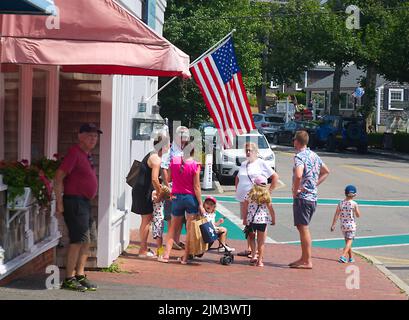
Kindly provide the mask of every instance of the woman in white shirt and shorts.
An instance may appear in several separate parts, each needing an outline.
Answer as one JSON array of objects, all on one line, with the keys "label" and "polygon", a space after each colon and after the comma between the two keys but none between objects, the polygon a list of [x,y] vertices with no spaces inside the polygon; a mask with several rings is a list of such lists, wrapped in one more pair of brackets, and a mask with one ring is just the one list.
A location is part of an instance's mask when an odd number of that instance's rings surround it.
[{"label": "woman in white shirt and shorts", "polygon": [[[270,194],[275,189],[278,183],[279,177],[273,168],[269,167],[263,159],[258,158],[258,146],[253,142],[247,142],[244,146],[244,148],[247,160],[243,162],[235,179],[236,193],[236,198],[240,203],[240,218],[243,219],[244,214],[243,210],[245,197],[252,188],[256,177],[261,175],[267,178],[271,178],[271,183],[269,188]],[[238,253],[239,256],[246,256],[251,257],[251,252],[249,240],[247,238],[247,250]]]}]

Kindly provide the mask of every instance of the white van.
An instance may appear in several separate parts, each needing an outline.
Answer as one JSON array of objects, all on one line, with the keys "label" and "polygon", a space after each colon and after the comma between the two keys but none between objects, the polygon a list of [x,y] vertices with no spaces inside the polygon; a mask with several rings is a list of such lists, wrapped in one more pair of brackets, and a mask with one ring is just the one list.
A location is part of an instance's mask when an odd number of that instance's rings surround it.
[{"label": "white van", "polygon": [[218,134],[215,135],[214,142],[213,156],[214,162],[214,167],[213,169],[216,173],[220,182],[227,178],[234,178],[237,174],[241,165],[246,159],[244,148],[245,142],[253,142],[258,146],[259,152],[259,158],[264,159],[272,169],[276,170],[275,156],[265,136],[256,131],[250,133],[236,136],[232,149],[225,149],[220,141],[220,138]]}]

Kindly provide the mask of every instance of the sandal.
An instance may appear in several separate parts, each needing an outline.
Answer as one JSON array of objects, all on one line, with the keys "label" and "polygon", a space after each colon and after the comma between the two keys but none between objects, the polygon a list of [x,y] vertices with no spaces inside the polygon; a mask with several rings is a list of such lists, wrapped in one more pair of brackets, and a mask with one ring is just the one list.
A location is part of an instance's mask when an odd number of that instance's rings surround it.
[{"label": "sandal", "polygon": [[343,263],[347,263],[347,258],[343,256],[341,256],[338,260],[338,262]]},{"label": "sandal", "polygon": [[182,259],[184,258],[180,257],[177,259],[182,265],[187,265],[188,263],[189,262]]},{"label": "sandal", "polygon": [[262,261],[258,261],[256,265],[258,267],[264,267],[264,265]]},{"label": "sandal", "polygon": [[257,264],[258,260],[257,258],[252,258],[250,261],[250,265],[255,266]]},{"label": "sandal", "polygon": [[159,256],[157,260],[158,262],[167,263],[169,262],[169,258],[164,258],[163,256]]}]

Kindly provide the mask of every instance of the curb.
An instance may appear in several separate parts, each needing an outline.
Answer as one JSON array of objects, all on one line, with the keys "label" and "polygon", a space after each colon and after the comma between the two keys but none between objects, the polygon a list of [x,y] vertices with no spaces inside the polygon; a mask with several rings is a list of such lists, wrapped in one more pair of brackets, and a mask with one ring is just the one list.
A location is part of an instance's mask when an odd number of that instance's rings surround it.
[{"label": "curb", "polygon": [[379,270],[390,280],[402,291],[405,293],[409,301],[409,285],[408,285],[402,280],[389,270],[385,267],[383,263],[374,257],[363,253],[359,251],[355,250],[353,250],[354,253],[362,257],[367,260],[368,260]]},{"label": "curb", "polygon": [[409,155],[404,155],[392,153],[385,152],[379,151],[377,151],[369,149],[368,152],[370,154],[387,157],[389,158],[403,160],[409,160]]}]

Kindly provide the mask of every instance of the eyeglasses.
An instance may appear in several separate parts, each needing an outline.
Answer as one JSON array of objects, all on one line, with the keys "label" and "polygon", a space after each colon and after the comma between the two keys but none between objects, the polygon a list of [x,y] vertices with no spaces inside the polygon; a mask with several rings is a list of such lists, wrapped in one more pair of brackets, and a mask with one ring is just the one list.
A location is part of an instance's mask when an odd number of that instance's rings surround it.
[{"label": "eyeglasses", "polygon": [[92,169],[96,168],[95,167],[94,160],[91,154],[89,154],[88,157],[88,159]]}]

